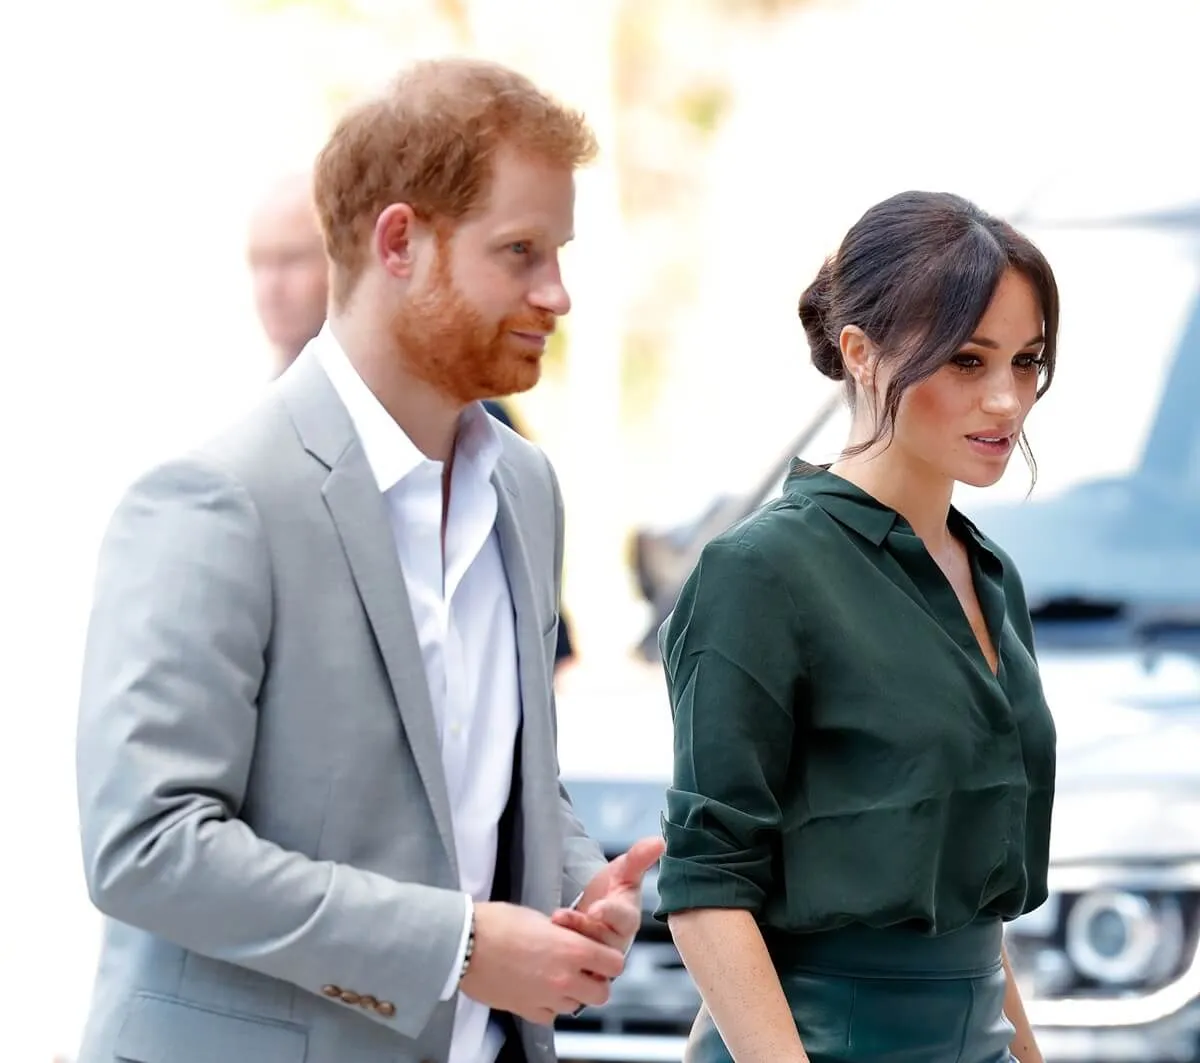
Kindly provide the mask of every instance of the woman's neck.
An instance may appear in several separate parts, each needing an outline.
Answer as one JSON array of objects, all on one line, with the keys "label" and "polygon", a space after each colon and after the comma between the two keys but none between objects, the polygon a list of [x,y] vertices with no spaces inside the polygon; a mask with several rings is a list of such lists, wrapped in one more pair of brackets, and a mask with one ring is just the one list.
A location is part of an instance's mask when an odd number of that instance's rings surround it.
[{"label": "woman's neck", "polygon": [[830,471],[858,487],[905,518],[930,552],[937,554],[949,545],[950,534],[947,523],[954,483],[926,466],[911,460],[895,446],[880,445],[865,452],[844,457],[833,464]]}]

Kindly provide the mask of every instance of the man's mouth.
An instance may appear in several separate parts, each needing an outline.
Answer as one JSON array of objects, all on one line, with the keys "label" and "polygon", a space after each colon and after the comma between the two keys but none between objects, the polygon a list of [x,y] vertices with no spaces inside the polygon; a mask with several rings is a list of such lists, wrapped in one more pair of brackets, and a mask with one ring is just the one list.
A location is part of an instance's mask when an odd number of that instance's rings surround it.
[{"label": "man's mouth", "polygon": [[528,346],[541,350],[545,349],[548,334],[542,333],[515,331],[511,334]]}]

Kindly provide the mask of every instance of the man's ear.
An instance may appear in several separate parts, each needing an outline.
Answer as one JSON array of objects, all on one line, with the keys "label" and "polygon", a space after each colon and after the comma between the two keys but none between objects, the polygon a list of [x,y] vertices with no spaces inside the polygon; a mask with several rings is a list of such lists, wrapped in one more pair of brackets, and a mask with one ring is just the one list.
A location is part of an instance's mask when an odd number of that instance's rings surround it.
[{"label": "man's ear", "polygon": [[376,221],[372,236],[372,248],[377,259],[388,274],[397,278],[407,279],[411,277],[414,259],[413,244],[418,224],[414,211],[408,204],[396,203],[390,205],[381,212]]}]

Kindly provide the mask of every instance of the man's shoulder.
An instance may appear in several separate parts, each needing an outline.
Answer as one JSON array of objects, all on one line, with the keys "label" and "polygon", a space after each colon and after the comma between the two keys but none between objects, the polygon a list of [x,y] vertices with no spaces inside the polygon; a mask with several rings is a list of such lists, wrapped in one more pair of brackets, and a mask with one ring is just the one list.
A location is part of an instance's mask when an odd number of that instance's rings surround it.
[{"label": "man's shoulder", "polygon": [[247,410],[212,430],[199,441],[172,454],[161,457],[135,475],[124,492],[126,500],[148,494],[167,499],[174,493],[191,494],[200,486],[227,490],[246,498],[272,495],[271,484],[284,485],[295,481],[296,456],[303,452],[284,405],[276,394],[268,392]]},{"label": "man's shoulder", "polygon": [[207,459],[223,466],[236,474],[248,476],[281,468],[290,454],[301,450],[297,433],[287,407],[277,389],[272,387],[241,415],[215,428],[193,450],[191,455],[201,460]]},{"label": "man's shoulder", "polygon": [[536,491],[554,491],[555,476],[551,463],[541,448],[502,423],[495,423],[495,431],[502,444],[500,460],[506,467],[507,472],[514,478],[518,489],[529,488]]}]

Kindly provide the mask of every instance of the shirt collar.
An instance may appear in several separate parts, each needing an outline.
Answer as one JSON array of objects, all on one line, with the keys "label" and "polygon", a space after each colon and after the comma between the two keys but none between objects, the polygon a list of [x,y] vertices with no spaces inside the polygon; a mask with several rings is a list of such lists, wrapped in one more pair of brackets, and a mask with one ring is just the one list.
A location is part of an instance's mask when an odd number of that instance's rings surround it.
[{"label": "shirt collar", "polygon": [[[371,471],[381,492],[387,492],[424,464],[439,464],[426,457],[385,409],[363,380],[326,324],[310,344],[314,356],[325,372],[348,413],[358,436]],[[470,405],[461,413],[456,440],[456,460],[470,467],[483,479],[491,479],[502,449],[502,442],[494,422],[479,402]]]},{"label": "shirt collar", "polygon": [[855,485],[828,470],[828,466],[815,466],[794,457],[783,489],[786,494],[806,497],[836,520],[864,537],[877,546],[881,545],[899,518],[897,513]]},{"label": "shirt collar", "polygon": [[[847,480],[829,471],[828,466],[816,466],[793,457],[784,487],[785,494],[805,496],[838,521],[877,546],[881,545],[897,524],[911,532],[908,522],[895,511]],[[991,548],[986,538],[972,522],[952,506],[949,519],[963,528],[979,546],[991,552]]]}]

